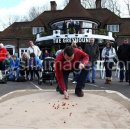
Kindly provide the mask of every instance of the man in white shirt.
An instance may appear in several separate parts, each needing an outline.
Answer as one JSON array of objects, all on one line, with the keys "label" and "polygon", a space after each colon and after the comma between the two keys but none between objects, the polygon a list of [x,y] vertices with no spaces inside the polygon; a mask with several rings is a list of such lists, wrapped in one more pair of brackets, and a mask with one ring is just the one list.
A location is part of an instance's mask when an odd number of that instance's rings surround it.
[{"label": "man in white shirt", "polygon": [[27,50],[28,54],[30,55],[32,53],[36,54],[34,55],[38,57],[41,55],[41,51],[38,46],[34,45],[33,41],[29,41],[29,46],[30,46]]}]

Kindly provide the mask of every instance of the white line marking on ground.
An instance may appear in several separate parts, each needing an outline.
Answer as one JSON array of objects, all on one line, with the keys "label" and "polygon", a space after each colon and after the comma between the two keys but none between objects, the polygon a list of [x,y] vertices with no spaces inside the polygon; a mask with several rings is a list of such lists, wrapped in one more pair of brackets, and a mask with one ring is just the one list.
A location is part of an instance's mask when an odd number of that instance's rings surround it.
[{"label": "white line marking on ground", "polygon": [[35,86],[38,90],[44,90],[32,82],[30,82],[31,84]]},{"label": "white line marking on ground", "polygon": [[106,90],[107,93],[115,93],[125,99],[129,100],[130,102],[130,99],[125,96],[119,92],[110,90]]},{"label": "white line marking on ground", "polygon": [[106,87],[99,87],[103,89]]},{"label": "white line marking on ground", "polygon": [[[128,100],[129,102],[130,100],[130,99],[124,95],[119,92],[110,90],[82,90],[85,92],[90,92],[88,91],[95,92],[93,91],[98,92],[96,91],[100,92],[104,92],[103,91],[107,93],[115,93],[124,99]],[[15,90],[17,91],[10,92],[0,97],[0,101],[1,100],[9,95],[19,92],[25,92],[29,90]],[[48,89],[50,90],[44,90],[44,92],[56,92],[56,90],[52,89]],[[42,89],[36,85],[32,83],[36,88],[39,88],[37,89],[41,91],[42,90],[43,92],[43,89]],[[68,92],[74,92],[74,90],[73,89],[69,89]]]},{"label": "white line marking on ground", "polygon": [[96,87],[100,87],[98,85],[87,83],[87,85],[93,86]]},{"label": "white line marking on ground", "polygon": [[20,92],[24,92],[28,90],[15,90],[17,91],[13,91],[6,94],[0,97],[0,101],[1,100],[9,95],[13,94],[14,93]]}]

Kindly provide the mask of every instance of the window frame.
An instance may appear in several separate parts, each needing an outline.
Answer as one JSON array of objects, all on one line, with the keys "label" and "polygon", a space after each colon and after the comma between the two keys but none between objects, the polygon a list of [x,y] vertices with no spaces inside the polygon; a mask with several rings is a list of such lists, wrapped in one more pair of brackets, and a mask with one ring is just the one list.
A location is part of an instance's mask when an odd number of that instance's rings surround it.
[{"label": "window frame", "polygon": [[119,24],[111,24],[107,25],[107,31],[112,32],[119,32]]}]

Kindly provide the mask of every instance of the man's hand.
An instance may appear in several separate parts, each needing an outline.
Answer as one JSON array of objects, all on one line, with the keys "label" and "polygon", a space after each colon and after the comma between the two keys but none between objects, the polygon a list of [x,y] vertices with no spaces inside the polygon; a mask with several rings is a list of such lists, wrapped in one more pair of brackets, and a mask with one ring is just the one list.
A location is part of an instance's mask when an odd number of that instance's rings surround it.
[{"label": "man's hand", "polygon": [[68,95],[67,91],[64,91],[64,97],[65,99],[69,99],[69,95]]},{"label": "man's hand", "polygon": [[81,70],[85,68],[85,65],[81,63],[79,65],[79,69]]}]

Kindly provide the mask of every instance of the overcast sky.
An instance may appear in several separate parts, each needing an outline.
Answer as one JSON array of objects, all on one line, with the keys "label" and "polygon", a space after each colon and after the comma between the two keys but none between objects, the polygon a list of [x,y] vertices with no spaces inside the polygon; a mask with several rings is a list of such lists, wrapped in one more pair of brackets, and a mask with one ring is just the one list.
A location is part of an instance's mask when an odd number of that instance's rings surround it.
[{"label": "overcast sky", "polygon": [[[30,8],[34,6],[44,6],[45,4],[45,8],[46,6],[49,10],[50,8],[50,1],[53,1],[51,0],[0,0],[0,30],[1,32],[3,28],[3,24],[6,24],[7,21],[9,21],[9,17],[12,16],[18,16],[21,17],[19,16],[23,17],[21,16],[27,16],[27,14]],[[63,6],[63,0],[55,0],[58,6],[58,10],[60,7],[62,10]]]},{"label": "overcast sky", "polygon": [[[40,6],[42,5],[48,8],[49,10],[50,8],[50,1],[53,1],[51,0],[0,0],[0,30],[1,32],[3,28],[3,24],[6,24],[7,21],[9,21],[9,17],[14,16],[20,16],[18,17],[22,16],[20,17],[24,16],[27,16],[27,14],[30,8],[34,6]],[[62,9],[63,8],[63,4],[64,0],[55,0],[58,6],[58,9]],[[120,1],[120,5],[122,5],[122,10],[124,9],[123,5],[123,1],[125,0],[118,0]],[[124,14],[121,15],[125,17],[126,16],[125,14],[125,10],[124,12],[123,10]]]}]

